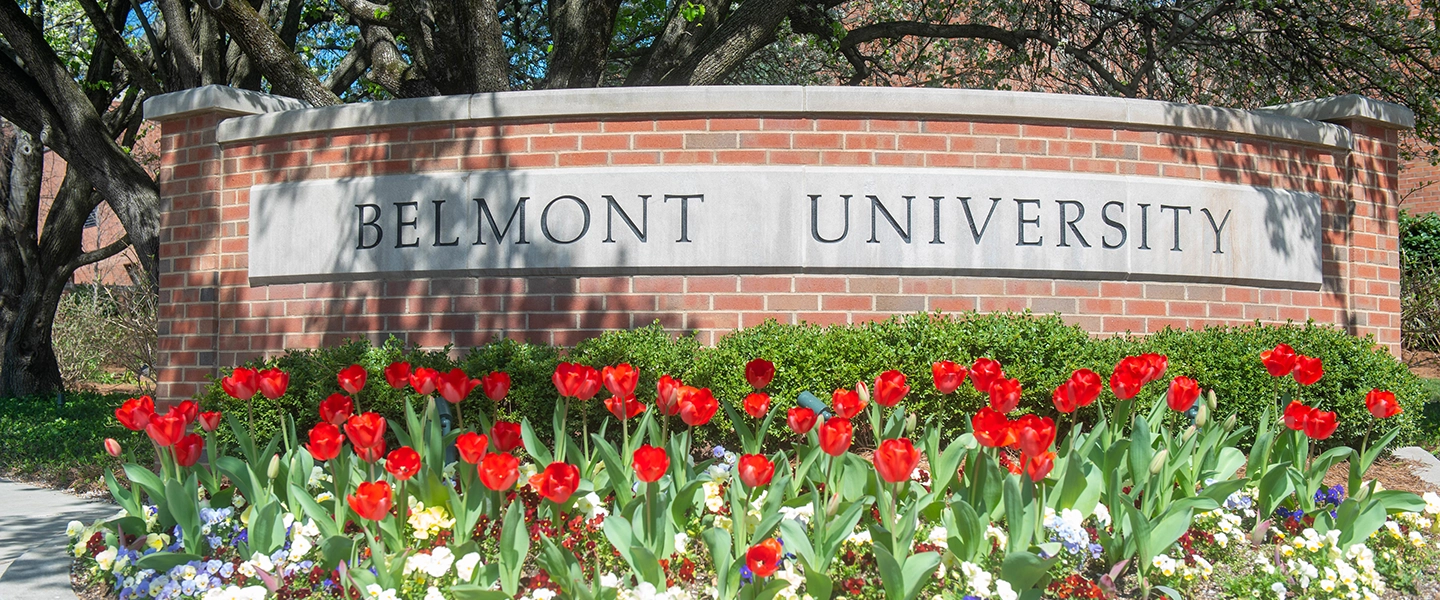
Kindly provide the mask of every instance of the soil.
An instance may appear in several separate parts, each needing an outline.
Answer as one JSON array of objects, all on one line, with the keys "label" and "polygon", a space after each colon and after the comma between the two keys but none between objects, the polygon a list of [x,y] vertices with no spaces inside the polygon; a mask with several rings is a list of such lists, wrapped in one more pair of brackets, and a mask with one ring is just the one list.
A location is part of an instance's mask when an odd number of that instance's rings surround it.
[{"label": "soil", "polygon": [[1440,353],[1412,350],[1404,350],[1402,356],[1402,361],[1406,363],[1414,374],[1423,378],[1433,379],[1440,378]]}]

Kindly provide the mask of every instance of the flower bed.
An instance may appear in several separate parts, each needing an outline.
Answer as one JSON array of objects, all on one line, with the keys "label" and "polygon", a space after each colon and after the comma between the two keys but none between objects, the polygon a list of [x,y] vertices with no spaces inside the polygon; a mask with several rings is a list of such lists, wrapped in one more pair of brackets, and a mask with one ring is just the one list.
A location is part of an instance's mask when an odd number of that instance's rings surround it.
[{"label": "flower bed", "polygon": [[[149,434],[155,454],[107,441],[107,451],[126,458],[124,483],[107,474],[107,484],[126,514],[109,522],[70,526],[74,553],[93,584],[121,598],[264,598],[498,600],[506,598],[791,600],[839,598],[911,599],[1168,597],[1376,598],[1410,586],[1440,554],[1435,538],[1440,497],[1382,489],[1364,473],[1399,431],[1386,421],[1401,411],[1392,393],[1375,389],[1366,394],[1369,433],[1359,447],[1311,451],[1312,442],[1331,437],[1339,424],[1335,413],[1291,399],[1324,376],[1323,364],[1282,344],[1253,359],[1275,377],[1276,402],[1254,431],[1216,412],[1216,396],[1186,374],[1170,377],[1165,355],[1127,356],[1107,376],[1079,368],[1050,394],[1059,422],[1022,405],[1023,384],[987,357],[966,366],[938,360],[926,385],[947,396],[970,384],[990,401],[970,417],[969,431],[950,440],[904,405],[913,383],[896,370],[832,393],[828,403],[808,393],[778,400],[767,394],[776,366],[760,358],[744,367],[751,393],[732,401],[662,374],[652,406],[636,399],[639,371],[627,364],[597,368],[562,362],[551,375],[557,406],[551,424],[501,422],[479,408],[503,403],[512,383],[508,373],[470,374],[393,364],[376,374],[354,365],[338,372],[339,392],[319,405],[320,423],[304,434],[283,414],[283,430],[266,441],[251,437],[254,415],[205,412],[189,400],[158,414],[150,398],[130,399],[115,411],[122,426]],[[283,396],[290,382],[284,371],[237,369],[221,384],[240,401]],[[392,421],[365,410],[364,386],[372,376],[407,394],[404,418]],[[724,411],[740,448],[694,447],[695,432]],[[1349,462],[1348,482],[1327,489],[1321,481],[1332,465]],[[599,403],[612,415],[596,432],[581,417]],[[857,433],[879,441],[872,452],[854,448]],[[231,445],[216,434],[223,426],[235,437]],[[1085,411],[1096,417],[1091,427],[1075,417]],[[1176,413],[1184,428],[1163,426]],[[1255,438],[1247,453],[1236,443]]]}]

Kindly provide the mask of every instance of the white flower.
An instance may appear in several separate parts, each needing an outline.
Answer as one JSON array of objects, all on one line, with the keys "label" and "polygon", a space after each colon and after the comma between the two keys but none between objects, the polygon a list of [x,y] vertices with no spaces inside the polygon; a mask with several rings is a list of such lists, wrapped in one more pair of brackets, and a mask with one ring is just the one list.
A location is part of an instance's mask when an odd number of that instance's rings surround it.
[{"label": "white flower", "polygon": [[437,586],[429,586],[423,600],[446,600]]},{"label": "white flower", "polygon": [[536,590],[530,595],[537,600],[551,600],[556,596],[555,592],[547,588],[541,588]]},{"label": "white flower", "polygon": [[602,501],[596,493],[591,492],[576,501],[576,508],[586,514],[586,520],[594,520],[597,516],[602,517],[608,515],[608,511],[604,506]]},{"label": "white flower", "polygon": [[619,577],[613,573],[605,573],[600,576],[600,584],[602,587],[613,588],[618,588],[619,584]]},{"label": "white flower", "polygon": [[1228,536],[1224,533],[1217,533],[1212,536],[1214,540],[1217,545],[1223,548],[1228,547]]},{"label": "white flower", "polygon": [[1003,548],[1007,545],[1008,539],[1008,534],[1003,530],[993,525],[987,526],[986,537],[994,539],[997,545]]},{"label": "white flower", "polygon": [[1098,503],[1094,509],[1093,514],[1098,524],[1102,527],[1108,527],[1111,523],[1111,515],[1107,507],[1102,503]]},{"label": "white flower", "polygon": [[366,597],[378,600],[398,600],[397,592],[393,589],[383,589],[377,584],[371,584],[365,588]]},{"label": "white flower", "polygon": [[782,518],[794,520],[804,525],[808,525],[813,516],[814,509],[812,504],[808,503],[798,507],[781,506],[780,511]]},{"label": "white flower", "polygon": [[858,532],[854,533],[847,537],[846,543],[857,545],[870,545],[873,541],[870,532],[867,530],[863,530]]},{"label": "white flower", "polygon": [[931,530],[926,540],[929,544],[942,548],[948,548],[948,533],[945,527],[941,526],[937,526]]},{"label": "white flower", "polygon": [[290,554],[291,558],[298,558],[302,557],[308,553],[313,549],[313,545],[307,537],[300,536],[295,538],[291,545]]},{"label": "white flower", "polygon": [[519,477],[516,482],[515,489],[522,489],[529,484],[530,478],[538,473],[538,467],[533,463],[527,462],[520,467],[519,472]]},{"label": "white flower", "polygon": [[1284,584],[1280,582],[1276,582],[1271,585],[1271,590],[1278,596],[1276,597],[1282,599],[1286,598],[1287,594],[1286,588]]},{"label": "white flower", "polygon": [[1440,515],[1440,496],[1433,492],[1426,492],[1423,496],[1426,506],[1424,510],[1427,514],[1436,515]]},{"label": "white flower", "polygon": [[79,520],[72,520],[67,525],[66,533],[68,537],[74,538],[80,535],[84,530],[84,526]]},{"label": "white flower", "polygon": [[990,587],[993,576],[974,563],[966,561],[961,563],[960,569],[970,590],[974,595],[987,598],[990,594]]},{"label": "white flower", "polygon": [[470,581],[476,567],[480,561],[480,554],[473,552],[467,554],[455,563],[455,566],[459,579],[464,582]]},{"label": "white flower", "polygon": [[117,555],[117,549],[108,547],[106,549],[95,556],[95,560],[96,560],[101,569],[108,571],[112,568]]},{"label": "white flower", "polygon": [[999,580],[995,582],[996,594],[1000,600],[1017,600],[1018,595],[1007,581],[1003,580]]},{"label": "white flower", "polygon": [[86,541],[81,541],[76,543],[72,548],[72,552],[75,557],[79,557],[83,556],[86,551],[87,547]]},{"label": "white flower", "polygon": [[684,532],[677,532],[674,536],[674,545],[677,552],[684,552],[689,544],[689,536]]},{"label": "white flower", "polygon": [[707,481],[701,484],[705,497],[705,503],[707,510],[713,513],[719,513],[725,505],[725,499],[721,491],[721,487],[719,483],[712,481]]}]

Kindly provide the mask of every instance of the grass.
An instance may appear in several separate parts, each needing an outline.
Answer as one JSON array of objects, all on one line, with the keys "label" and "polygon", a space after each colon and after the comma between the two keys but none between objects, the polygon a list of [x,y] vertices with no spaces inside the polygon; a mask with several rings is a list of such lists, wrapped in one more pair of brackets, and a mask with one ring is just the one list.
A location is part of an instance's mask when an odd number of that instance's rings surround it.
[{"label": "grass", "polygon": [[115,438],[125,447],[140,449],[149,444],[143,433],[129,431],[118,424],[112,412],[126,397],[122,394],[103,394],[79,392],[67,394],[63,405],[58,405],[53,397],[39,397],[12,399],[0,402],[0,476],[83,493],[103,491],[105,487],[101,478],[105,469],[120,466],[120,460],[108,456],[103,447],[104,438]]}]

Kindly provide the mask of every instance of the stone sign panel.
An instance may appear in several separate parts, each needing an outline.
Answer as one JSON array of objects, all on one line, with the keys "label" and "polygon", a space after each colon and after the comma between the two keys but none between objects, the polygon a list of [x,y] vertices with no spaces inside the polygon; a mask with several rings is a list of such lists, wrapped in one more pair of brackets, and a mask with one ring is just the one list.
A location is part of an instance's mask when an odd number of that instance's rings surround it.
[{"label": "stone sign panel", "polygon": [[748,166],[744,167],[553,169],[400,175],[257,185],[251,189],[249,275],[253,284],[467,274],[866,273],[1005,274],[1083,278],[1233,282],[1314,289],[1321,283],[1320,196],[1292,191],[1161,178],[979,170]]}]

